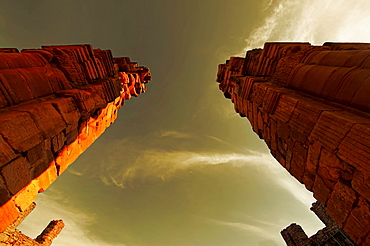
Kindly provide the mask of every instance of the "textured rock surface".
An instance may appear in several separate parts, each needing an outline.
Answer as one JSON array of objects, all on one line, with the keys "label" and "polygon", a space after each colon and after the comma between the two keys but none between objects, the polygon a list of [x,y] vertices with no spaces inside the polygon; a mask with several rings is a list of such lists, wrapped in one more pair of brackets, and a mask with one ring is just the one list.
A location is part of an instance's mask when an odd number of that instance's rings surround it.
[{"label": "textured rock surface", "polygon": [[[127,57],[113,58],[110,50],[93,49],[91,45],[59,45],[57,46],[45,46],[40,49],[30,49],[19,51],[13,48],[0,48],[0,219],[0,232],[4,232],[34,201],[38,193],[48,188],[73,162],[114,122],[117,117],[118,109],[123,105],[123,101],[146,91],[145,84],[151,80],[150,70],[133,62]],[[62,229],[61,222],[55,222],[54,229],[47,231],[31,243],[22,243],[22,240],[33,240],[15,230],[7,242],[0,238],[5,243],[15,245],[50,245],[52,238]]]},{"label": "textured rock surface", "polygon": [[266,43],[264,48],[248,51],[245,58],[232,57],[224,64],[219,65],[217,80],[226,98],[230,98],[234,104],[235,111],[243,117],[247,117],[256,133],[264,139],[274,157],[298,180],[314,193],[314,197],[325,206],[330,215],[354,240],[359,245],[368,245],[370,227],[364,228],[368,221],[367,213],[370,199],[370,167],[369,163],[370,155],[370,44],[342,43],[326,43],[322,46],[312,46],[308,43]]},{"label": "textured rock surface", "polygon": [[308,237],[302,228],[298,225],[294,223],[289,226],[280,232],[285,241],[288,246],[303,246],[326,245],[356,246],[355,244],[349,237],[332,219],[327,213],[324,206],[318,202],[316,202],[312,205],[311,209],[319,218],[326,226],[326,227],[320,230],[315,234],[310,237]]},{"label": "textured rock surface", "polygon": [[17,218],[13,223],[8,226],[4,232],[0,233],[0,245],[4,245],[31,246],[48,246],[52,244],[53,239],[55,239],[64,227],[64,224],[62,220],[54,220],[50,222],[40,235],[33,239],[25,235],[20,231],[15,228],[30,214],[37,204],[31,203],[24,212],[20,213]]}]

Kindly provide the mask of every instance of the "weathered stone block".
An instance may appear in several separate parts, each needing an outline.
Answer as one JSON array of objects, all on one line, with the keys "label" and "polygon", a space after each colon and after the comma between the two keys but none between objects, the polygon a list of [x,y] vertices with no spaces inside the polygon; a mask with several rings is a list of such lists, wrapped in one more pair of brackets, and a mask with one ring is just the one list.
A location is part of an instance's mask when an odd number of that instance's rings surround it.
[{"label": "weathered stone block", "polygon": [[297,104],[298,104],[298,99],[290,96],[292,95],[290,94],[282,94],[280,96],[275,109],[273,112],[272,118],[273,117],[277,117],[275,118],[285,123],[289,121]]},{"label": "weathered stone block", "polygon": [[271,119],[270,121],[270,125],[268,126],[270,130],[270,139],[271,143],[270,148],[272,150],[277,150],[277,122],[275,120]]},{"label": "weathered stone block", "polygon": [[76,128],[72,130],[66,135],[65,139],[66,138],[65,144],[68,145],[75,141],[78,137],[78,133],[79,134],[78,128]]},{"label": "weathered stone block", "polygon": [[34,167],[44,162],[50,162],[53,158],[52,154],[51,156],[51,151],[49,147],[50,146],[47,146],[46,142],[51,140],[45,140],[39,144],[26,152],[26,157],[30,165],[30,168]]},{"label": "weathered stone block", "polygon": [[95,102],[95,106],[96,108],[100,108],[104,107],[107,103],[107,102],[105,99],[103,85],[97,84],[93,84],[95,85],[90,85],[82,87],[81,89],[85,90],[91,93]]},{"label": "weathered stone block", "polygon": [[52,90],[53,92],[65,89],[70,89],[72,88],[68,81],[62,72],[56,68],[48,64],[49,65],[45,66],[46,77],[48,82],[52,88]]},{"label": "weathered stone block", "polygon": [[81,116],[85,117],[85,118],[89,116],[89,112],[90,113],[96,109],[95,101],[92,94],[90,92],[82,90],[75,89],[71,90],[64,90],[56,92],[57,95],[65,97],[72,97],[79,110],[81,114]]},{"label": "weathered stone block", "polygon": [[43,245],[48,246],[46,245],[51,245],[53,239],[58,236],[59,232],[60,233],[64,226],[64,224],[62,220],[55,220],[51,221],[41,234],[35,239],[35,242],[37,242],[37,245]]},{"label": "weathered stone block", "polygon": [[95,125],[96,132],[95,134],[99,136],[111,125],[111,121],[106,119],[99,122],[99,123]]},{"label": "weathered stone block", "polygon": [[99,136],[100,135],[96,135],[96,130],[94,128],[90,128],[88,136],[79,136],[78,138],[78,142],[80,147],[82,151],[85,151]]},{"label": "weathered stone block", "polygon": [[[350,102],[353,97],[356,90],[358,89],[357,81],[352,79],[358,76],[353,76],[353,72],[357,73],[356,72],[357,68],[353,66],[346,67],[338,67],[326,82],[325,86],[320,94],[325,98],[331,100],[335,100],[339,102]],[[348,79],[353,80],[353,89],[349,86],[349,82]],[[347,95],[344,93],[347,92]]]},{"label": "weathered stone block", "polygon": [[284,91],[286,93],[290,91],[288,91],[275,86],[270,85],[266,92],[265,96],[262,103],[262,107],[263,107],[265,112],[269,114],[271,114],[275,109],[280,96]]},{"label": "weathered stone block", "polygon": [[[263,126],[264,122],[263,124],[263,119],[261,110],[258,110],[257,115],[257,122],[258,134],[261,139],[265,139],[265,132],[263,130],[264,127]],[[111,111],[112,119],[111,117],[113,123],[115,116],[115,114],[114,110],[112,107]]]},{"label": "weathered stone block", "polygon": [[358,192],[361,196],[365,197],[369,202],[370,200],[370,173],[366,171],[364,171],[356,170],[353,177],[352,182],[352,186],[354,190]]},{"label": "weathered stone block", "polygon": [[29,167],[31,178],[32,179],[33,179],[38,176],[48,168],[49,164],[53,161],[54,157],[52,153],[51,148],[50,139],[46,139],[40,144],[32,148],[31,150],[27,151],[26,156],[29,163]]},{"label": "weathered stone block", "polygon": [[286,166],[285,163],[285,156],[284,156],[278,151],[271,151],[271,153],[278,162],[284,167]]},{"label": "weathered stone block", "polygon": [[338,225],[342,227],[347,218],[351,212],[357,197],[355,191],[350,187],[340,181],[334,186],[334,189],[328,201],[327,206],[327,211],[336,222]]},{"label": "weathered stone block", "polygon": [[20,191],[13,197],[15,204],[19,209],[21,212],[26,210],[35,200],[39,190],[38,183],[38,182],[33,181],[30,183]]},{"label": "weathered stone block", "polygon": [[307,160],[307,156],[308,150],[301,143],[297,142],[296,142],[293,149],[292,154],[292,159],[291,163],[290,172],[299,182],[303,183],[303,177],[305,169],[305,165]]},{"label": "weathered stone block", "polygon": [[[284,159],[285,160],[286,158],[287,152],[288,146],[287,148],[287,143],[282,138],[278,138],[277,141],[277,151]],[[283,162],[285,163],[285,161]]]},{"label": "weathered stone block", "polygon": [[333,187],[320,177],[321,176],[316,175],[315,180],[313,187],[313,191],[314,193],[313,195],[315,199],[321,203],[325,205],[326,205],[330,195],[333,189]]},{"label": "weathered stone block", "polygon": [[355,67],[339,67],[330,77],[326,82],[325,86],[320,94],[325,98],[330,100],[337,101],[349,105],[351,102],[354,95],[358,90],[360,85],[359,82],[363,82],[360,77],[358,71],[363,70]]},{"label": "weathered stone block", "polygon": [[2,137],[0,134],[0,167],[4,165],[16,157],[16,155],[9,145],[8,144]]},{"label": "weathered stone block", "polygon": [[28,150],[40,143],[44,139],[40,131],[35,124],[33,120],[29,114],[25,112],[8,112],[6,113],[0,114],[0,133],[9,145],[15,150],[19,152],[23,152]]},{"label": "weathered stone block", "polygon": [[25,68],[42,67],[46,65],[46,64],[45,60],[38,56],[38,54],[32,53],[2,53],[1,51],[0,56],[1,61],[0,66],[1,69],[14,68]]},{"label": "weathered stone block", "polygon": [[[357,79],[356,84],[361,85],[354,95],[351,102],[350,106],[356,108],[365,112],[369,112],[370,108],[369,104],[370,104],[369,94],[370,88],[370,77],[369,79],[370,73],[370,69],[362,69],[362,74],[361,78],[355,78],[353,79]],[[354,81],[349,80],[349,81],[352,85]],[[366,77],[366,79],[363,78]]]},{"label": "weathered stone block", "polygon": [[[289,171],[291,170],[292,166],[293,164],[294,166],[293,159],[293,153],[294,155],[293,149],[295,145],[295,141],[291,138],[287,140],[285,144],[286,148],[285,161],[285,168]],[[282,149],[278,146],[280,150]]]},{"label": "weathered stone block", "polygon": [[352,239],[357,243],[363,241],[370,230],[370,207],[368,201],[361,199],[358,205],[352,211],[345,224],[344,229],[347,233],[351,235]]},{"label": "weathered stone block", "polygon": [[316,142],[314,142],[308,146],[308,152],[306,166],[306,170],[311,173],[316,173],[319,161],[319,157],[321,152],[322,147],[320,143]]},{"label": "weathered stone block", "polygon": [[66,124],[67,124],[66,133],[68,133],[73,129],[77,128],[79,119],[80,119],[80,113],[73,99],[69,97],[64,97],[66,98],[59,98],[54,100],[48,101],[48,102],[52,104],[61,115],[63,118]]},{"label": "weathered stone block", "polygon": [[307,83],[305,79],[306,78],[306,74],[316,65],[313,65],[299,64],[293,68],[288,79],[287,80],[287,87],[295,89],[297,89],[301,88],[302,84]]},{"label": "weathered stone block", "polygon": [[5,93],[2,91],[3,89],[1,85],[1,81],[0,84],[0,108],[2,108],[10,105],[10,101],[8,101],[9,97],[10,96],[6,95],[8,93]]},{"label": "weathered stone block", "polygon": [[325,110],[334,110],[335,108],[313,100],[308,98],[302,97],[295,108],[291,117],[289,124],[292,130],[292,134],[294,139],[303,143],[307,142],[310,133],[314,127],[321,113]]},{"label": "weathered stone block", "polygon": [[30,170],[30,174],[32,179],[36,178],[37,177],[46,170],[51,163],[54,163],[53,159],[52,161],[48,162],[44,162],[36,166],[31,169]]},{"label": "weathered stone block", "polygon": [[30,89],[33,98],[38,98],[44,96],[49,95],[53,93],[53,89],[48,80],[46,76],[46,72],[52,73],[51,69],[47,72],[48,68],[41,67],[37,67],[37,68],[28,69],[27,67],[26,69],[20,68],[16,69],[22,78],[24,78],[28,88]]},{"label": "weathered stone block", "polygon": [[302,82],[299,87],[301,91],[318,96],[322,93],[321,92],[327,83],[331,75],[338,69],[337,67],[323,66],[315,66],[307,65],[311,67],[307,72],[303,81]]},{"label": "weathered stone block", "polygon": [[356,168],[349,164],[345,162],[344,163],[344,168],[342,173],[341,174],[341,178],[344,180],[351,181],[353,178],[354,174],[356,170]]},{"label": "weathered stone block", "polygon": [[4,178],[9,191],[14,195],[15,194],[19,191],[31,181],[30,173],[28,167],[29,163],[28,165],[26,158],[20,157],[1,168],[1,174]]},{"label": "weathered stone block", "polygon": [[251,101],[252,101],[258,105],[258,106],[262,106],[263,101],[267,90],[271,84],[270,83],[262,82],[256,83],[256,81],[253,85],[253,91],[250,97],[251,97]]},{"label": "weathered stone block", "polygon": [[2,232],[12,223],[17,219],[20,213],[16,207],[14,201],[12,200],[10,200],[1,206],[0,207],[0,219],[1,217],[0,224],[0,232]]},{"label": "weathered stone block", "polygon": [[271,149],[271,137],[270,126],[269,128],[268,123],[263,123],[263,127],[262,132],[264,133],[263,135],[266,143],[269,148]]},{"label": "weathered stone block", "polygon": [[365,123],[370,122],[370,120],[366,118],[341,110],[342,111],[325,111],[322,113],[310,135],[310,140],[317,141],[321,142],[323,146],[329,149],[334,150],[336,149],[355,123]]},{"label": "weathered stone block", "polygon": [[319,162],[318,174],[322,177],[333,181],[338,181],[338,180],[343,172],[344,168],[344,163],[333,153],[324,148],[325,149],[322,149],[320,157]]},{"label": "weathered stone block", "polygon": [[45,138],[50,138],[60,133],[64,129],[66,128],[66,124],[61,116],[52,105],[52,104],[48,102],[39,103],[31,106],[25,106],[17,108],[18,111],[24,111],[29,113],[44,137]]},{"label": "weathered stone block", "polygon": [[5,182],[1,176],[0,177],[0,206],[6,203],[11,197],[11,195],[8,190],[5,184]]},{"label": "weathered stone block", "polygon": [[28,86],[27,80],[18,72],[18,69],[3,69],[0,75],[1,85],[2,88],[3,86],[3,92],[6,92],[7,96],[9,96],[8,100],[11,104],[12,105],[21,103],[23,101],[30,100],[35,98],[32,92]]},{"label": "weathered stone block", "polygon": [[46,190],[57,178],[58,177],[57,170],[56,166],[54,161],[53,161],[46,170],[37,177],[34,180],[39,188],[38,192],[41,192]]},{"label": "weathered stone block", "polygon": [[369,245],[370,245],[370,232],[367,237],[363,243],[364,246]]},{"label": "weathered stone block", "polygon": [[277,123],[277,137],[283,139],[286,143],[290,137],[291,133],[291,128],[290,130],[289,124],[285,123],[282,121],[278,120]]},{"label": "weathered stone block", "polygon": [[58,172],[58,176],[62,174],[68,167],[71,164],[77,159],[82,152],[81,148],[79,144],[78,139],[76,139],[76,140],[67,146],[66,146],[60,151],[58,156],[56,157],[55,161],[57,168]]},{"label": "weathered stone block", "polygon": [[351,235],[351,239],[358,245],[360,245],[361,237],[364,236],[362,235],[368,231],[366,230],[364,230],[357,220],[356,220],[351,216],[349,216],[345,224],[343,229],[347,234]]},{"label": "weathered stone block", "polygon": [[55,154],[56,153],[62,149],[65,144],[66,138],[63,132],[60,133],[52,138],[51,141],[52,146],[52,150]]},{"label": "weathered stone block", "polygon": [[338,155],[340,158],[352,165],[358,169],[370,171],[370,167],[369,163],[370,157],[370,124],[355,124],[339,146]]},{"label": "weathered stone block", "polygon": [[[258,123],[257,119],[258,111],[258,105],[255,103],[254,102],[252,106],[252,110],[253,120],[251,122],[252,127],[253,131],[257,133],[258,135]],[[112,112],[108,110],[107,114]]]},{"label": "weathered stone block", "polygon": [[313,191],[314,184],[316,176],[316,174],[310,173],[306,171],[308,170],[306,170],[303,177],[303,184],[305,185],[306,189],[310,190],[308,191]]}]

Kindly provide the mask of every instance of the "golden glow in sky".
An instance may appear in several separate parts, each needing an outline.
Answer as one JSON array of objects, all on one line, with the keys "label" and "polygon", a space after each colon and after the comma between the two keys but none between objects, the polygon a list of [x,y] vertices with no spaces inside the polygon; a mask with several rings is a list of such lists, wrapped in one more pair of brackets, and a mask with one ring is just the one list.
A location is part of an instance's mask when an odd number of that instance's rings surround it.
[{"label": "golden glow in sky", "polygon": [[258,47],[262,47],[264,42],[269,41],[302,41],[320,45],[325,42],[369,42],[370,38],[370,34],[367,30],[370,22],[370,17],[367,13],[370,8],[370,2],[362,0],[355,1],[335,0],[328,0],[324,1],[318,0],[283,0],[277,1],[271,0],[263,10],[267,15],[245,40],[247,44],[245,51]]}]

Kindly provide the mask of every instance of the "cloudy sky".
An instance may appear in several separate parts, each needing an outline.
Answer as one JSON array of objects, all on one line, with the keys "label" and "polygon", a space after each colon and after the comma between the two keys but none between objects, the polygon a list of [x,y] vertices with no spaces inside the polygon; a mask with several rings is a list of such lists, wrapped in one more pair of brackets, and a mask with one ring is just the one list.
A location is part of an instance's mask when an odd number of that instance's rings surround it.
[{"label": "cloudy sky", "polygon": [[0,0],[0,41],[2,47],[36,48],[46,44],[67,44],[90,43],[96,48],[112,49],[114,56],[130,56],[132,60],[151,68],[153,78],[146,93],[128,101],[120,111],[118,120],[46,191],[37,197],[38,207],[21,226],[21,230],[33,237],[39,234],[50,220],[62,218],[67,225],[53,245],[58,246],[237,246],[243,245],[272,246],[284,245],[278,232],[293,222],[301,224],[309,235],[323,226],[309,209],[314,198],[272,158],[264,144],[252,131],[248,121],[234,113],[232,103],[223,97],[215,80],[218,66],[231,56],[241,55],[248,49],[261,47],[265,41],[308,41],[314,44],[321,44],[326,41],[357,41],[370,42],[370,33],[368,29],[370,4],[368,0],[139,0],[80,0],[76,1],[64,0]]}]

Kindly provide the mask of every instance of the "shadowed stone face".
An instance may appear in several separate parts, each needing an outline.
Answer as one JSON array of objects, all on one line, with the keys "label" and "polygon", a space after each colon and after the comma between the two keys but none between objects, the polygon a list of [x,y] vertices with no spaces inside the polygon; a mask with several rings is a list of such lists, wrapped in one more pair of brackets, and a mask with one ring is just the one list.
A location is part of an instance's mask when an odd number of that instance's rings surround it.
[{"label": "shadowed stone face", "polygon": [[[144,92],[146,88],[145,84],[151,79],[150,70],[146,67],[141,67],[127,57],[113,59],[111,51],[107,50],[93,49],[91,45],[59,45],[57,46],[45,46],[41,49],[35,50],[23,50],[21,54],[15,49],[0,49],[0,218],[0,232],[2,232],[17,219],[19,215],[28,209],[36,198],[38,193],[43,191],[79,157],[117,118],[118,109],[123,105],[123,101]],[[7,239],[15,242],[19,239],[27,241],[29,245],[50,245],[52,241],[58,234],[64,225],[62,221],[53,221],[35,241],[15,230],[5,232]]]},{"label": "shadowed stone face", "polygon": [[[327,211],[337,224],[345,230],[358,245],[365,245],[370,231],[364,227],[367,223],[369,201],[367,180],[370,174],[368,163],[370,150],[368,140],[370,125],[368,87],[370,86],[370,72],[368,65],[370,58],[370,44],[342,43],[326,43],[322,46],[312,46],[308,43],[266,43],[263,49],[248,51],[245,58],[232,58],[224,64],[219,66],[217,77],[220,89],[234,102],[236,112],[248,118],[255,132],[264,139],[274,157],[299,181],[314,193],[314,197],[325,206]],[[291,238],[289,233],[283,234],[287,244]]]}]

